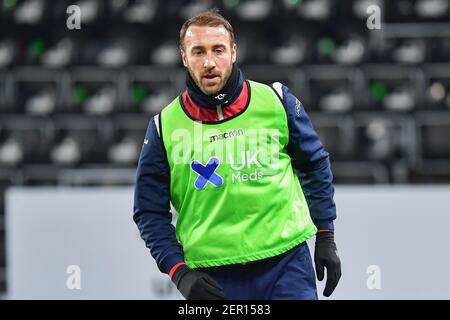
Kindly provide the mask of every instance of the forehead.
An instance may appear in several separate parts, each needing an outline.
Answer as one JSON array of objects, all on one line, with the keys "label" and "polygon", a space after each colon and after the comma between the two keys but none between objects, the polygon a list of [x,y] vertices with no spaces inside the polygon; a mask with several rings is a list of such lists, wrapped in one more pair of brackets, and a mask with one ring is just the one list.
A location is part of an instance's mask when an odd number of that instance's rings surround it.
[{"label": "forehead", "polygon": [[226,45],[230,43],[230,35],[224,26],[218,26],[214,27],[206,26],[194,26],[189,27],[186,31],[184,42],[186,47],[201,46],[210,46],[220,44]]}]

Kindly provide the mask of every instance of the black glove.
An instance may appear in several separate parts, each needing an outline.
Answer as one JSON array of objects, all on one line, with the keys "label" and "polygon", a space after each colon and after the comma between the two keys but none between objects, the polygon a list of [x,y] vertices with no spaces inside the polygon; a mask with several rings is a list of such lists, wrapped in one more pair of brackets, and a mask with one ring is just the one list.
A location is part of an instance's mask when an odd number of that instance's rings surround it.
[{"label": "black glove", "polygon": [[337,285],[341,276],[341,263],[337,251],[336,245],[334,239],[334,233],[331,231],[324,231],[316,234],[315,250],[314,257],[315,264],[316,268],[317,277],[320,282],[324,279],[324,266],[327,270],[327,279],[325,288],[323,294],[324,296],[329,297],[332,293]]},{"label": "black glove", "polygon": [[172,280],[175,284],[177,288],[187,300],[224,300],[224,292],[220,285],[210,276],[208,274],[197,271],[188,267],[188,266],[184,264],[177,268],[172,277]]}]

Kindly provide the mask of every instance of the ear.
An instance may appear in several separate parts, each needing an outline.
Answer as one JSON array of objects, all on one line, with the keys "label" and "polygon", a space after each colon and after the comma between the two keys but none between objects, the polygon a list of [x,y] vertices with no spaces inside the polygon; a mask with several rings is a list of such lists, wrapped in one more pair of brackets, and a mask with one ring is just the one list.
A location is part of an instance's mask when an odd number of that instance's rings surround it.
[{"label": "ear", "polygon": [[236,60],[237,54],[237,47],[236,43],[234,43],[231,49],[232,59],[233,64]]},{"label": "ear", "polygon": [[184,66],[186,67],[188,66],[187,61],[186,55],[184,51],[182,50],[184,49],[180,49],[180,52],[182,60]]}]

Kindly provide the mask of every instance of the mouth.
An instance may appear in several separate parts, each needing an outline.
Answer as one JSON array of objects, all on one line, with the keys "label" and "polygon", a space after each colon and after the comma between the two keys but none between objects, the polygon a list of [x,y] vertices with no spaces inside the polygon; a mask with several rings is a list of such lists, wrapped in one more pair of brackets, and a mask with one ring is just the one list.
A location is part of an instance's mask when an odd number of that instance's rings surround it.
[{"label": "mouth", "polygon": [[213,74],[209,75],[204,75],[203,77],[207,79],[214,79],[219,77],[220,76],[216,74]]},{"label": "mouth", "polygon": [[216,74],[213,74],[209,75],[204,75],[203,78],[208,85],[214,85],[219,82],[220,76]]}]

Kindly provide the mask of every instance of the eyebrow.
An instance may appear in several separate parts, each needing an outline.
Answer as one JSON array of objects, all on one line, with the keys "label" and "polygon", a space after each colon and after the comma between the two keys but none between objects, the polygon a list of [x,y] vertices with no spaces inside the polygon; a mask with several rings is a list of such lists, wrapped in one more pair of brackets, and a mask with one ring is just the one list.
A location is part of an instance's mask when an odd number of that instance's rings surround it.
[{"label": "eyebrow", "polygon": [[[220,48],[226,48],[226,46],[222,44],[215,44],[217,45],[213,45],[213,49]],[[193,51],[199,49],[203,49],[206,47],[202,46],[196,46],[192,47],[191,51]]]}]

